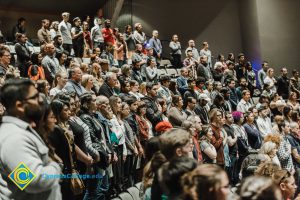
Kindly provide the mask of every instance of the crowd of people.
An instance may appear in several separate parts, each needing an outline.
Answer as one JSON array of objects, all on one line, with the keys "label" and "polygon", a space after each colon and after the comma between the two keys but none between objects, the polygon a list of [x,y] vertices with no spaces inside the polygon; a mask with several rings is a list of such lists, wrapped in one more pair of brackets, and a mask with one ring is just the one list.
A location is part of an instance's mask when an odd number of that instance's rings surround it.
[{"label": "crowd of people", "polygon": [[[243,53],[238,54],[237,60],[232,52],[227,59],[221,54],[213,61],[208,42],[203,42],[201,49],[196,46],[194,40],[188,41],[187,48],[183,51],[177,35],[173,35],[169,45],[173,67],[180,69],[180,77],[173,77],[168,74],[158,75],[163,50],[157,30],[153,30],[152,36],[149,40],[143,31],[141,23],[135,23],[133,32],[131,25],[126,26],[123,34],[117,27],[111,28],[109,19],[104,19],[101,8],[93,21],[88,16],[82,23],[79,17],[73,18],[73,26],[69,22],[70,13],[63,12],[61,22],[43,19],[42,26],[37,32],[41,52],[34,53],[28,48],[31,44],[26,35],[26,19],[20,18],[13,30],[15,41],[16,60],[5,43],[0,45],[1,124],[0,129],[0,199],[62,199],[66,200],[79,199],[111,199],[135,184],[141,181],[140,196],[144,200],[154,199],[218,200],[227,199],[251,200],[274,199],[279,200],[298,199],[300,179],[300,108],[299,104],[300,90],[299,72],[295,70],[289,75],[287,68],[281,68],[279,77],[266,60],[262,64],[262,69],[256,73]],[[36,175],[23,191],[9,177],[10,173],[22,162]],[[85,58],[90,58],[88,63],[78,61]],[[46,178],[52,175],[60,175],[60,178]],[[77,175],[66,179],[67,174]]]}]

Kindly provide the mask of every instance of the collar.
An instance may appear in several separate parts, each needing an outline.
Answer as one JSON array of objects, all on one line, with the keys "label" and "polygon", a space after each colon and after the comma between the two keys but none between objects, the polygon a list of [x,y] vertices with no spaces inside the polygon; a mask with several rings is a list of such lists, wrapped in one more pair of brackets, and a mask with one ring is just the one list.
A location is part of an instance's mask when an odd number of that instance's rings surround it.
[{"label": "collar", "polygon": [[22,129],[26,130],[27,129],[29,128],[27,127],[31,127],[30,124],[16,117],[12,116],[3,116],[2,121],[4,123],[10,123],[14,124]]}]

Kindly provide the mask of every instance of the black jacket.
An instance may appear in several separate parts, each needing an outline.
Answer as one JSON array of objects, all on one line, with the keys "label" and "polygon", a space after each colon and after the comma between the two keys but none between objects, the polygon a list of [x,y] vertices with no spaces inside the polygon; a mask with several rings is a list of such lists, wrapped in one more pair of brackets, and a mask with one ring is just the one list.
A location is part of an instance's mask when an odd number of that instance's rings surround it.
[{"label": "black jacket", "polygon": [[162,122],[162,114],[158,109],[157,105],[154,99],[148,96],[146,96],[142,99],[145,102],[147,109],[146,113],[146,117],[149,119],[153,126],[153,130],[155,133],[155,127],[161,120]]},{"label": "black jacket", "polygon": [[107,97],[108,98],[114,95],[114,90],[110,87],[109,86],[105,81],[100,88],[98,93],[99,95],[103,95]]},{"label": "black jacket", "polygon": [[288,99],[289,97],[289,91],[290,81],[288,77],[286,77],[280,76],[277,81],[277,93],[281,96],[282,96],[283,99]]}]

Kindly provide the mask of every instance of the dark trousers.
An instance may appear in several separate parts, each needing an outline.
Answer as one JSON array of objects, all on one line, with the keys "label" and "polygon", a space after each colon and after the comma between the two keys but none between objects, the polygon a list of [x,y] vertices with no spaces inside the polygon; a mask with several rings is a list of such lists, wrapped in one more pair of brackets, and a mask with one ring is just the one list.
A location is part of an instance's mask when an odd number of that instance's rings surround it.
[{"label": "dark trousers", "polygon": [[181,61],[181,55],[179,54],[174,54],[173,53],[171,62],[173,66],[173,67],[179,69],[177,68],[182,68],[183,65]]},{"label": "dark trousers", "polygon": [[70,55],[72,50],[72,44],[63,44],[62,47],[63,47],[66,52],[67,50],[68,55]]},{"label": "dark trousers", "polygon": [[114,174],[112,181],[112,185],[113,189],[115,189],[117,193],[119,193],[123,190],[123,186],[124,170],[123,152],[123,147],[122,145],[118,145],[115,150],[118,158],[118,161],[112,164],[113,176]]},{"label": "dark trousers", "polygon": [[239,172],[237,170],[237,157],[232,155],[230,155],[231,164],[229,168],[228,169],[228,176],[230,180],[230,182],[233,186],[237,184],[239,180]]}]

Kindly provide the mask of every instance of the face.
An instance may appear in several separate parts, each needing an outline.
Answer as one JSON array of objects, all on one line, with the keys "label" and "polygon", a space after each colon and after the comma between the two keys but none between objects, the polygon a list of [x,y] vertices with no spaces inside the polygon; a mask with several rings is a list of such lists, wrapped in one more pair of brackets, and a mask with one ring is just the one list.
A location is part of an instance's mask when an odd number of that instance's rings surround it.
[{"label": "face", "polygon": [[137,101],[133,103],[130,105],[130,110],[135,113],[137,110],[138,106],[138,102]]},{"label": "face", "polygon": [[200,132],[202,129],[202,124],[201,120],[199,116],[195,116],[195,125],[194,125],[197,132]]},{"label": "face", "polygon": [[206,134],[206,136],[210,141],[212,139],[213,135],[212,129],[210,128],[209,128]]},{"label": "face", "polygon": [[0,58],[1,64],[2,62],[5,66],[6,65],[10,64],[11,56],[10,52],[6,51],[5,50],[4,55]]},{"label": "face", "polygon": [[156,97],[157,95],[157,90],[159,89],[159,85],[154,85],[151,90],[148,90],[148,94],[152,97]]},{"label": "face", "polygon": [[71,115],[71,113],[70,108],[66,105],[65,104],[61,113],[60,112],[60,117],[62,121],[63,122],[68,121]]},{"label": "face", "polygon": [[41,63],[42,62],[43,56],[44,55],[40,54],[38,56],[38,62]]},{"label": "face", "polygon": [[58,79],[58,83],[59,85],[64,87],[66,85],[68,78],[67,79],[67,74],[63,73],[61,77],[59,78]]},{"label": "face", "polygon": [[176,42],[178,41],[178,36],[176,35],[173,36],[173,41]]},{"label": "face", "polygon": [[286,126],[283,128],[283,132],[286,134],[289,134],[290,132],[290,125],[288,123],[284,125]]},{"label": "face", "polygon": [[192,81],[189,86],[191,88],[189,89],[194,89],[196,85],[195,81]]},{"label": "face", "polygon": [[240,84],[241,86],[246,87],[247,86],[247,82],[246,79],[241,79]]},{"label": "face", "polygon": [[116,75],[114,74],[108,81],[108,85],[112,88],[114,88],[116,85],[118,80]]},{"label": "face", "polygon": [[255,118],[254,117],[253,113],[249,114],[249,116],[247,118],[247,122],[249,123],[253,123]]},{"label": "face", "polygon": [[217,112],[216,115],[216,123],[218,124],[222,124],[222,121],[223,117],[221,112]]},{"label": "face", "polygon": [[92,95],[92,99],[90,105],[89,106],[89,110],[93,112],[96,111],[97,107],[96,102],[96,95]]},{"label": "face", "polygon": [[63,18],[64,21],[69,21],[69,15],[64,15]]},{"label": "face", "polygon": [[29,120],[28,121],[37,123],[38,122],[39,122],[42,117],[42,111],[41,107],[43,100],[40,96],[38,92],[34,86],[30,86],[29,91],[28,89],[28,94],[24,101],[23,102],[23,107],[24,117]]},{"label": "face", "polygon": [[272,77],[274,73],[274,71],[275,70],[271,69],[269,71],[269,76]]},{"label": "face", "polygon": [[51,87],[50,86],[47,80],[45,88],[45,94],[49,94],[49,91]]},{"label": "face", "polygon": [[188,106],[191,110],[195,110],[194,109],[196,105],[196,99],[193,99],[191,103],[190,101],[188,104]]},{"label": "face", "polygon": [[232,124],[234,121],[232,115],[233,114],[228,114],[226,117],[226,121],[228,124]]},{"label": "face", "polygon": [[90,77],[88,80],[86,87],[91,89],[93,86],[93,77]]},{"label": "face", "polygon": [[287,196],[289,198],[293,198],[297,188],[297,185],[295,184],[295,180],[293,176],[292,176],[288,178],[287,177],[286,182],[280,184],[280,187],[282,191],[283,195],[283,196]]},{"label": "face", "polygon": [[100,48],[96,48],[95,50],[95,54],[99,56],[101,52]]},{"label": "face", "polygon": [[191,47],[195,47],[195,43],[194,40],[190,40],[189,43],[190,48]]},{"label": "face", "polygon": [[65,62],[67,58],[67,55],[66,54],[62,54],[61,59],[60,57],[60,62],[62,63],[66,63]]},{"label": "face", "polygon": [[46,124],[47,122],[47,128],[51,131],[53,131],[55,127],[55,125],[57,121],[52,111],[51,111],[48,116],[47,119]]},{"label": "face", "polygon": [[220,182],[220,187],[217,192],[217,198],[215,199],[222,200],[226,200],[230,192],[230,187],[228,177],[226,173],[224,172],[223,171],[221,175],[220,173],[221,178],[220,176],[221,184]]},{"label": "face", "polygon": [[222,84],[220,83],[218,83],[216,87],[216,90],[220,91],[222,88]]},{"label": "face", "polygon": [[98,109],[103,115],[107,116],[111,109],[110,106],[109,101],[107,98],[103,103],[98,105]]},{"label": "face", "polygon": [[50,23],[51,22],[47,21],[43,24],[44,28],[48,29],[50,24]]},{"label": "face", "polygon": [[130,108],[129,108],[128,104],[125,104],[122,109],[122,111],[121,111],[124,117],[127,117],[128,116],[130,112]]},{"label": "face", "polygon": [[63,40],[62,37],[59,37],[57,38],[58,44],[62,44]]},{"label": "face", "polygon": [[231,81],[229,85],[230,88],[234,88],[235,86],[235,81]]},{"label": "face", "polygon": [[283,68],[282,70],[282,74],[283,76],[287,76],[288,74],[288,72],[286,68]]},{"label": "face", "polygon": [[239,59],[239,61],[244,61],[245,59],[244,55],[243,57],[242,55]]},{"label": "face", "polygon": [[183,77],[187,77],[188,75],[188,70],[186,69],[184,69],[181,73]]},{"label": "face", "polygon": [[119,113],[122,109],[122,102],[120,98],[118,98],[118,99],[115,106],[116,106],[117,113],[118,111]]},{"label": "face", "polygon": [[88,28],[88,24],[89,23],[85,22],[83,24],[83,30],[88,30],[89,26]]},{"label": "face", "polygon": [[123,87],[123,92],[128,93],[130,90],[130,84],[128,83],[127,82],[124,88]]},{"label": "face", "polygon": [[250,100],[251,96],[250,97],[250,92],[246,92],[244,96],[243,97],[243,98],[246,102]]},{"label": "face", "polygon": [[70,105],[70,111],[72,116],[76,114],[77,107],[76,106],[74,98],[70,98],[70,103],[69,101]]},{"label": "face", "polygon": [[213,88],[213,84],[209,83],[207,86],[207,88],[208,90],[212,90]]},{"label": "face", "polygon": [[76,68],[74,73],[73,76],[73,80],[79,83],[81,82],[82,78],[82,73],[81,69],[77,68]]},{"label": "face", "polygon": [[177,107],[182,108],[183,104],[183,100],[180,96],[178,102]]},{"label": "face", "polygon": [[139,90],[139,84],[137,82],[132,86],[131,87],[131,91],[134,92],[138,92]]},{"label": "face", "polygon": [[20,42],[23,43],[25,43],[27,38],[26,35],[23,34],[20,38]]},{"label": "face", "polygon": [[156,31],[154,31],[153,34],[154,37],[158,37],[158,32]]}]

